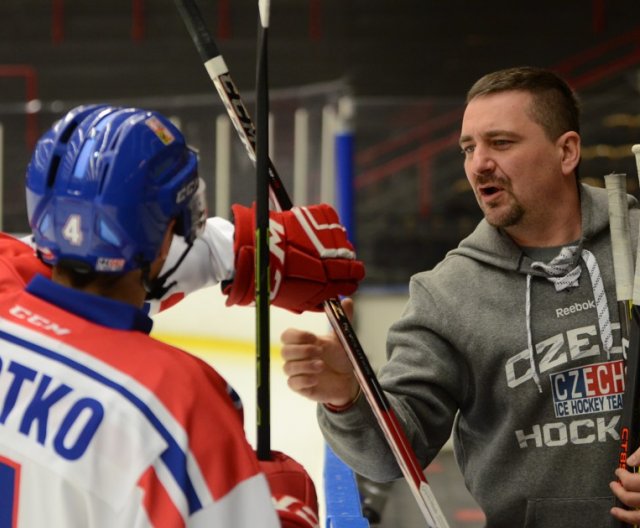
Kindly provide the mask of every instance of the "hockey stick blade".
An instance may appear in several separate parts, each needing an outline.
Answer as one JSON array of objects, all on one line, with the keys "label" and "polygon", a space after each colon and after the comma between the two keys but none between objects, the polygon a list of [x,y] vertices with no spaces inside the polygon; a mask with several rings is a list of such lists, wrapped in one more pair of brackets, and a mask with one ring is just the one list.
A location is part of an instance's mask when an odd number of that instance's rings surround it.
[{"label": "hockey stick blade", "polygon": [[[430,528],[448,528],[448,524],[433,494],[415,454],[406,436],[384,394],[346,314],[339,300],[334,299],[324,302],[324,309],[353,366],[355,374],[405,478]],[[232,79],[226,64],[210,33],[194,0],[175,0],[178,10],[199,53],[204,65],[251,160],[255,162],[256,156],[255,127]],[[293,205],[272,163],[269,161],[269,182],[274,204],[283,210],[290,209]]]}]

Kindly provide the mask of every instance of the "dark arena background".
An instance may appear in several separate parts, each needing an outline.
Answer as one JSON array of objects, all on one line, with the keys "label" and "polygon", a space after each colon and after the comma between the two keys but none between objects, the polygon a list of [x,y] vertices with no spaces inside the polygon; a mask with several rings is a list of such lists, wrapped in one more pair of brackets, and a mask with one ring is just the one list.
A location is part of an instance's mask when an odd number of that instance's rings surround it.
[{"label": "dark arena background", "polygon": [[[551,68],[564,76],[579,94],[583,112],[581,179],[603,187],[605,173],[626,172],[629,192],[639,195],[632,145],[640,142],[640,3],[636,0],[551,1],[521,2],[494,0],[487,2],[420,0],[272,0],[269,39],[269,74],[272,120],[271,156],[296,204],[335,200],[339,184],[334,181],[335,135],[346,132],[353,136],[351,233],[368,273],[359,294],[363,308],[354,323],[366,319],[361,339],[376,366],[384,354],[384,331],[403,303],[410,275],[433,266],[480,220],[480,211],[465,178],[458,140],[466,90],[480,75],[508,66],[529,65]],[[230,203],[253,201],[252,165],[234,131],[172,0],[1,0],[0,5],[0,220],[3,231],[27,233],[23,178],[33,143],[58,117],[77,104],[103,102],[153,108],[173,117],[199,152],[211,213],[228,217]],[[250,112],[254,113],[258,0],[201,0],[197,1]],[[452,527],[482,527],[482,517],[467,495],[449,449],[444,451],[427,473]],[[335,528],[375,525],[397,528],[422,525],[412,499],[402,483],[376,489],[362,485],[375,512],[364,524],[331,524]],[[237,324],[251,329],[243,335],[210,337],[197,329],[158,321],[158,334],[198,350],[241,347],[252,339],[252,314],[244,311]],[[233,385],[240,376],[234,365],[228,370]],[[247,371],[251,371],[250,354],[241,353]],[[242,387],[244,401],[254,398],[249,387]],[[217,368],[229,354],[210,358]],[[314,474],[318,488],[323,488],[321,472]],[[313,405],[304,409],[313,421]],[[309,322],[323,328],[325,319]]]}]

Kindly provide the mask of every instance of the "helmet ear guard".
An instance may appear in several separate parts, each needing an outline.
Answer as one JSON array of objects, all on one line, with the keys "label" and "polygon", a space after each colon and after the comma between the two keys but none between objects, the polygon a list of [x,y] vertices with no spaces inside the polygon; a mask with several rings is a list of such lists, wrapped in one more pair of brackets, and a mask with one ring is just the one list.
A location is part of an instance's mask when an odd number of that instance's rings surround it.
[{"label": "helmet ear guard", "polygon": [[26,187],[29,221],[41,260],[52,265],[62,261],[72,264],[74,269],[104,273],[119,273],[142,267],[156,259],[168,225],[173,218],[177,219],[176,230],[190,245],[201,232],[207,216],[204,195],[204,184],[197,174],[197,153],[186,145],[183,135],[168,119],[158,113],[132,108],[122,108],[98,105],[73,109],[44,134],[37,144],[27,170]]},{"label": "helmet ear guard", "polygon": [[187,210],[190,216],[188,233],[182,221],[181,232],[177,233],[184,237],[186,242],[190,244],[197,238],[203,234],[208,214],[208,210],[206,202],[206,186],[205,182],[202,178],[198,178],[198,187],[192,196]]},{"label": "helmet ear guard", "polygon": [[191,249],[196,238],[202,235],[205,228],[207,216],[207,212],[205,192],[206,185],[202,178],[198,178],[198,185],[196,191],[189,200],[189,204],[185,211],[185,215],[177,219],[174,229],[174,233],[184,238],[187,246],[173,267],[155,279],[151,279],[149,275],[150,270],[149,263],[145,263],[141,266],[142,272],[142,282],[147,295],[146,300],[160,299],[177,283],[176,281],[166,284],[167,280],[178,268]]},{"label": "helmet ear guard", "polygon": [[[174,228],[175,234],[183,237],[186,243],[190,244],[204,232],[208,211],[206,203],[206,185],[203,179],[199,177],[189,185],[195,185],[195,192],[189,189],[185,189],[190,196],[186,205],[183,209],[181,215],[176,218],[176,224]],[[182,194],[179,192],[178,197]]]}]

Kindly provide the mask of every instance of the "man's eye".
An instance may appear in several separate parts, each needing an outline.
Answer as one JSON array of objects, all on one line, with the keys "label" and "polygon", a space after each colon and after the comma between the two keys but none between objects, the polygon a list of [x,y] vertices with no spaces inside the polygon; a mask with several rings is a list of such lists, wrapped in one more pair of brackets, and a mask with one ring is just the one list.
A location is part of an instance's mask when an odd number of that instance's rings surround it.
[{"label": "man's eye", "polygon": [[461,148],[461,154],[466,155],[472,154],[476,146],[470,145],[469,146],[465,146]]},{"label": "man's eye", "polygon": [[512,142],[512,141],[504,139],[497,139],[492,142],[495,147],[502,148],[509,146]]}]

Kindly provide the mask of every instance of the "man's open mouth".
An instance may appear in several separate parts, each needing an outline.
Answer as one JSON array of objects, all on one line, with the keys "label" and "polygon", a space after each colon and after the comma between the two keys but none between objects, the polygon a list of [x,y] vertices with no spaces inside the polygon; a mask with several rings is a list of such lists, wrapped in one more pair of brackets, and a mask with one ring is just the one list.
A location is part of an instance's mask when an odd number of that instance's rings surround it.
[{"label": "man's open mouth", "polygon": [[501,189],[500,187],[494,186],[485,186],[480,188],[479,187],[479,191],[482,196],[490,196],[500,191]]}]

